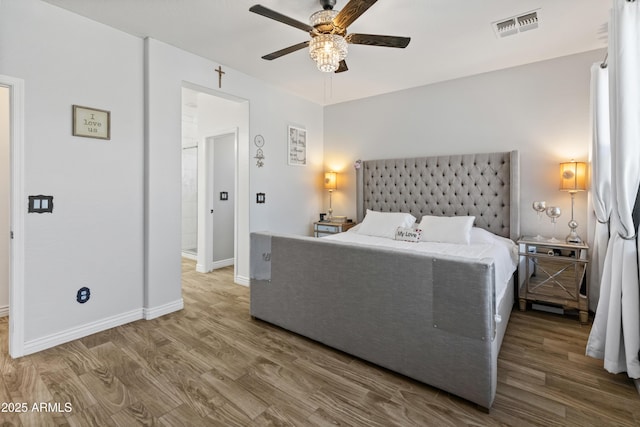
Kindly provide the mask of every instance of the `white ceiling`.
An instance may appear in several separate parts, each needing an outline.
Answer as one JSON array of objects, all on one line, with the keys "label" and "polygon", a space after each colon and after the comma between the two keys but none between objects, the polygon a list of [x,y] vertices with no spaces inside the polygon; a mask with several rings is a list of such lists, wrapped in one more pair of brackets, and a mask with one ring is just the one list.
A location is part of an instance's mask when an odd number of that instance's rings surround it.
[{"label": "white ceiling", "polygon": [[[406,49],[350,45],[347,60],[349,71],[338,74],[320,73],[304,49],[272,61],[264,61],[260,56],[309,39],[305,32],[248,11],[249,7],[257,3],[303,22],[308,22],[309,15],[322,8],[316,0],[43,0],[139,37],[152,37],[262,80],[320,104],[326,105],[375,95],[606,47],[607,41],[607,25],[611,0],[379,0],[349,27],[349,32],[406,36],[411,36],[411,42]],[[499,39],[493,32],[491,23],[538,9],[540,28]],[[335,9],[340,10],[348,0],[338,0]]]}]

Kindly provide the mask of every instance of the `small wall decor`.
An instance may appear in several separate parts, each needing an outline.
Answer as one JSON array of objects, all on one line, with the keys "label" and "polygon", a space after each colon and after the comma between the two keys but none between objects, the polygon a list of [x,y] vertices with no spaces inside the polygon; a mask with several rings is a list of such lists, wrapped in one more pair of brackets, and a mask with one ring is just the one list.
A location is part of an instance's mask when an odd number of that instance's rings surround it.
[{"label": "small wall decor", "polygon": [[73,136],[85,137],[110,140],[110,111],[103,110],[75,105],[73,105],[73,123],[72,132]]},{"label": "small wall decor", "polygon": [[266,202],[266,198],[265,193],[264,193],[261,192],[256,194],[256,203],[260,204],[264,204]]},{"label": "small wall decor", "polygon": [[256,163],[257,167],[263,167],[264,165],[264,161],[265,157],[262,148],[264,145],[265,141],[263,136],[261,135],[256,135],[254,138],[254,143],[257,147],[255,159],[257,159]]},{"label": "small wall decor", "polygon": [[306,156],[307,154],[307,145],[306,130],[302,128],[294,126],[288,126],[288,164],[298,166],[306,166],[307,162]]},{"label": "small wall decor", "polygon": [[213,70],[219,75],[218,78],[219,88],[221,88],[222,82],[222,76],[227,73],[223,71],[222,70],[220,64],[217,69]]}]

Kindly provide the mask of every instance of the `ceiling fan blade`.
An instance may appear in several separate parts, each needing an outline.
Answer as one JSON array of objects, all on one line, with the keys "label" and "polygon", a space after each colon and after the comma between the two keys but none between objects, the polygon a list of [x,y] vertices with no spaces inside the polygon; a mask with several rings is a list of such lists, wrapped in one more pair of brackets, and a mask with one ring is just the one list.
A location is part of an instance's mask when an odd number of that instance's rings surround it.
[{"label": "ceiling fan blade", "polygon": [[307,24],[284,15],[278,12],[272,10],[261,5],[255,5],[248,9],[252,12],[283,23],[302,30],[307,32],[311,32],[315,29]]},{"label": "ceiling fan blade", "polygon": [[263,58],[261,59],[270,60],[276,59],[287,54],[295,52],[308,46],[310,41],[307,41],[294,45],[288,47],[271,53],[261,57]]},{"label": "ceiling fan blade", "polygon": [[338,69],[334,72],[336,73],[340,73],[343,72],[348,71],[348,68],[345,60],[341,60],[343,61],[340,61]]},{"label": "ceiling fan blade", "polygon": [[405,37],[381,35],[359,34],[352,33],[347,35],[344,40],[351,44],[357,44],[388,47],[401,48],[405,48],[409,43],[411,39],[409,37]]},{"label": "ceiling fan blade", "polygon": [[370,7],[378,0],[350,0],[345,6],[337,15],[333,20],[334,26],[338,27],[339,29],[346,30],[348,26],[352,23]]}]

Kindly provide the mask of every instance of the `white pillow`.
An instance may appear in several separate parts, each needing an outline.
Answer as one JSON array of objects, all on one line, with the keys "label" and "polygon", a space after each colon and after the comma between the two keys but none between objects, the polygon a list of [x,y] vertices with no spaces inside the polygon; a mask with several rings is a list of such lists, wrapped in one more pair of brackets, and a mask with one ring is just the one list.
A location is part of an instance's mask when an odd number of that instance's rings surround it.
[{"label": "white pillow", "polygon": [[475,216],[458,216],[448,217],[428,216],[424,215],[418,227],[422,230],[422,240],[430,242],[455,243],[460,244],[470,244],[471,229],[475,220]]},{"label": "white pillow", "polygon": [[366,214],[358,230],[358,233],[371,236],[381,237],[385,237],[390,239],[394,239],[398,227],[410,228],[416,220],[414,216],[408,213],[384,212],[378,212],[367,209]]},{"label": "white pillow", "polygon": [[395,240],[411,242],[421,242],[422,230],[418,228],[412,228],[398,227],[395,236]]}]

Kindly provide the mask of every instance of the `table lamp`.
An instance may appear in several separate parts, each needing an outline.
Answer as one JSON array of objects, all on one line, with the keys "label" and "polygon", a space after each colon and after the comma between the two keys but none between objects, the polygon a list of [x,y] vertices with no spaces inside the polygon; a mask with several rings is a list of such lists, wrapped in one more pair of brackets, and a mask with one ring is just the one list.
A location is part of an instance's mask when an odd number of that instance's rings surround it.
[{"label": "table lamp", "polygon": [[327,220],[330,221],[332,220],[332,194],[333,190],[337,189],[337,172],[325,172],[324,184],[324,188],[329,190],[329,206]]},{"label": "table lamp", "polygon": [[573,161],[560,163],[560,174],[561,178],[560,183],[560,190],[569,192],[571,195],[571,219],[568,224],[570,229],[570,233],[566,238],[566,243],[576,244],[580,244],[584,242],[576,232],[578,225],[574,218],[574,203],[575,195],[577,192],[586,190],[586,162],[578,162],[571,160]]}]

